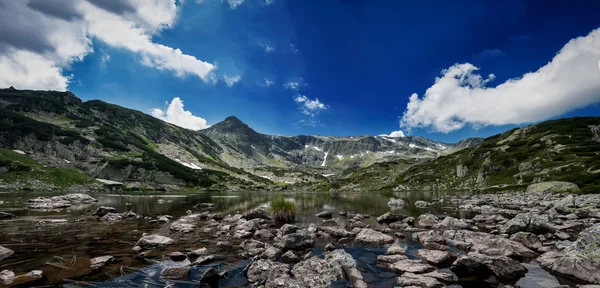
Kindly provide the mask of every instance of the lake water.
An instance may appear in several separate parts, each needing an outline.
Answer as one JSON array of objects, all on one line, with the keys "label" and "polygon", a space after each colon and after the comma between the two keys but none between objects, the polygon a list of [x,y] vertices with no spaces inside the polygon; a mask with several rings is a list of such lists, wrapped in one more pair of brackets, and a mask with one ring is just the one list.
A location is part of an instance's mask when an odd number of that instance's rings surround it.
[{"label": "lake water", "polygon": [[[26,209],[26,200],[37,197],[54,195],[32,192],[0,193],[0,211],[9,212],[19,216],[15,219],[0,221],[0,245],[14,250],[16,254],[0,262],[0,269],[14,270],[17,275],[37,269],[43,270],[45,277],[38,284],[49,285],[67,283],[78,286],[109,287],[143,286],[148,287],[165,287],[165,283],[155,274],[166,265],[170,265],[170,261],[165,261],[164,256],[171,251],[186,251],[206,247],[212,252],[217,240],[213,235],[204,234],[200,231],[186,234],[177,234],[169,231],[169,225],[149,224],[147,220],[126,220],[115,223],[101,223],[90,212],[101,206],[115,207],[118,212],[132,211],[143,216],[171,215],[175,219],[186,214],[187,210],[199,212],[192,207],[199,203],[212,203],[216,206],[213,211],[224,215],[244,212],[269,202],[272,197],[281,195],[295,202],[299,210],[295,221],[299,224],[319,223],[315,214],[324,210],[353,212],[378,216],[391,210],[387,203],[391,197],[404,199],[407,203],[399,212],[416,217],[428,212],[442,216],[469,217],[473,216],[456,213],[455,207],[444,207],[439,204],[423,209],[415,207],[414,202],[418,200],[430,201],[435,198],[455,194],[450,191],[414,191],[410,192],[368,193],[343,193],[335,199],[327,193],[243,193],[211,192],[180,194],[89,194],[99,202],[55,211],[39,211]],[[344,249],[354,256],[367,282],[373,287],[392,287],[397,274],[376,266],[376,256],[385,253],[385,247],[359,247],[351,245]],[[241,271],[248,262],[234,252],[217,254],[217,260],[210,267],[230,270],[229,275],[218,284],[222,287],[243,287],[245,280]],[[136,259],[132,248],[143,233],[157,233],[177,240],[177,244],[150,251],[145,259]],[[529,269],[530,273],[520,281],[521,287],[545,287],[549,283],[557,283],[556,279],[542,269]],[[84,267],[89,258],[111,255],[120,260],[91,274],[83,269],[65,269],[64,266],[75,267],[81,262]],[[177,287],[197,287],[200,275],[209,266],[193,268],[189,281],[177,282]],[[416,243],[405,240],[410,254],[421,247]],[[378,225],[374,216],[363,221],[373,226]],[[320,255],[325,242],[317,244],[314,253]],[[481,287],[482,283],[470,283],[476,287]],[[66,222],[52,223],[64,218]],[[469,282],[461,284],[465,287],[471,286]],[[346,283],[339,283],[339,287],[345,287]]]}]

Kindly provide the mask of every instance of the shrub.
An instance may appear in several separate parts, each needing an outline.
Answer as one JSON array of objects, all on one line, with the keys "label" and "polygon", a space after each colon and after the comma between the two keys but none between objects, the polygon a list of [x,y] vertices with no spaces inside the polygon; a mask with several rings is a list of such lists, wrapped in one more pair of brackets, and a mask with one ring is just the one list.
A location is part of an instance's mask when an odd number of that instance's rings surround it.
[{"label": "shrub", "polygon": [[297,208],[293,202],[285,200],[283,197],[276,197],[271,200],[270,204],[271,214],[275,221],[280,222],[287,223],[295,221],[295,215]]}]

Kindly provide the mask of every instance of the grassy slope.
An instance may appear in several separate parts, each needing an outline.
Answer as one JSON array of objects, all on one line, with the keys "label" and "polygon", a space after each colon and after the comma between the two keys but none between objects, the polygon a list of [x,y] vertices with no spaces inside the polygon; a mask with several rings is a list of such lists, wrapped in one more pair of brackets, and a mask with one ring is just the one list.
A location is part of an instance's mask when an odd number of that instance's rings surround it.
[{"label": "grassy slope", "polygon": [[[515,129],[488,138],[481,144],[450,155],[441,157],[433,161],[412,167],[396,179],[394,185],[402,185],[412,188],[433,188],[458,189],[511,185],[525,185],[535,182],[551,180],[562,180],[576,183],[587,192],[600,192],[600,145],[590,127],[600,125],[600,117],[578,117],[549,121],[519,129]],[[462,177],[457,177],[457,164],[467,168],[468,172]],[[482,181],[477,181],[478,176]]]},{"label": "grassy slope", "polygon": [[[83,103],[70,92],[30,91],[7,89],[0,89],[0,103],[5,106],[0,108],[0,131],[8,148],[13,143],[31,135],[38,141],[57,141],[64,145],[90,145],[109,152],[111,156],[101,160],[100,165],[107,164],[116,168],[127,166],[166,172],[190,185],[197,186],[210,186],[216,183],[228,181],[239,182],[229,175],[235,175],[261,183],[270,182],[241,170],[230,167],[219,159],[220,146],[204,135],[169,124],[141,112],[96,100]],[[157,143],[171,142],[183,147],[201,162],[216,168],[220,171],[205,169],[200,171],[190,169],[156,152]],[[19,174],[33,173],[22,170]],[[8,180],[8,174],[0,176]],[[50,123],[61,123],[59,127]]]}]

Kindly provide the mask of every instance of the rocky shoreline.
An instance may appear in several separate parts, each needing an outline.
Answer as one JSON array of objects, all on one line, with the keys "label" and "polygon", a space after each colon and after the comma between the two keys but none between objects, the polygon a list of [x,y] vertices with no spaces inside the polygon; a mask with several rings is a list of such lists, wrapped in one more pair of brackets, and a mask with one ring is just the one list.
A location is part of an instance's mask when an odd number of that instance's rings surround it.
[{"label": "rocky shoreline", "polygon": [[[400,199],[390,199],[391,211],[382,215],[359,214],[348,211],[324,211],[316,216],[323,218],[320,222],[292,225],[274,223],[267,207],[259,207],[245,213],[225,215],[213,211],[214,203],[197,203],[196,209],[177,219],[164,214],[151,218],[138,215],[131,211],[118,213],[113,207],[101,207],[89,212],[102,222],[111,224],[123,221],[146,221],[150,224],[165,226],[175,235],[200,232],[218,242],[212,247],[192,247],[184,251],[171,251],[170,247],[177,243],[177,237],[161,233],[143,235],[132,247],[132,257],[142,259],[159,247],[164,257],[173,263],[161,271],[161,278],[169,280],[187,280],[192,267],[202,267],[217,261],[221,253],[237,253],[240,259],[250,259],[244,271],[247,283],[255,287],[330,287],[334,282],[353,287],[371,287],[363,275],[364,270],[346,250],[350,247],[385,247],[374,265],[398,274],[395,280],[397,287],[442,287],[472,283],[484,284],[490,287],[511,287],[528,272],[525,264],[533,261],[559,279],[567,287],[574,287],[579,284],[600,284],[600,195],[585,195],[542,193],[508,193],[443,197],[430,202],[420,201],[414,205],[424,209],[434,206],[452,207],[471,216],[461,219],[432,212],[413,217],[394,212],[406,203]],[[84,194],[71,194],[50,198],[37,198],[29,201],[30,209],[52,209],[63,208],[72,203],[90,202],[95,200]],[[5,285],[21,285],[43,278],[42,271],[35,270],[17,277],[11,270],[0,271],[0,282]],[[79,276],[94,273],[109,263],[118,263],[120,258],[106,255],[84,260],[89,262]],[[232,271],[209,268],[204,271],[199,281],[208,287],[217,287],[218,280]],[[0,245],[0,262],[15,252]]]}]

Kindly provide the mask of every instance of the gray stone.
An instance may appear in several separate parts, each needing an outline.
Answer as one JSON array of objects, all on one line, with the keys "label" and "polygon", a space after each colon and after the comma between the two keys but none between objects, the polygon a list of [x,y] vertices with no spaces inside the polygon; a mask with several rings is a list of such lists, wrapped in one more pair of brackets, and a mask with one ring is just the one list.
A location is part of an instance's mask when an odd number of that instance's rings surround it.
[{"label": "gray stone", "polygon": [[90,266],[92,270],[95,270],[103,267],[109,262],[115,259],[113,258],[115,257],[108,255],[104,256],[102,256],[90,259]]},{"label": "gray stone", "polygon": [[201,256],[196,259],[192,264],[193,265],[199,266],[207,264],[211,262],[215,259],[215,256],[211,255],[207,255],[205,256]]},{"label": "gray stone", "polygon": [[426,228],[430,228],[434,226],[434,225],[438,223],[439,219],[434,215],[428,213],[426,214],[419,215],[418,222],[419,227]]},{"label": "gray stone", "polygon": [[387,204],[388,206],[395,207],[401,207],[405,205],[405,201],[401,199],[390,198],[389,202]]},{"label": "gray stone", "polygon": [[449,230],[447,229],[456,230],[461,230],[468,229],[469,225],[465,222],[463,220],[459,219],[449,216],[447,216],[440,222],[432,226],[434,227],[431,228],[438,230]]},{"label": "gray stone", "polygon": [[282,237],[281,242],[278,243],[281,249],[286,250],[302,250],[308,248],[314,247],[314,241],[310,234],[304,231],[299,231],[295,233],[288,234]]},{"label": "gray stone", "polygon": [[262,242],[255,240],[244,240],[239,246],[243,251],[246,256],[250,256],[251,257],[256,256],[264,252],[265,248],[265,244]]},{"label": "gray stone", "polygon": [[401,260],[404,260],[409,258],[405,255],[401,254],[396,254],[394,255],[381,255],[377,256],[377,261],[380,262],[392,264]]},{"label": "gray stone", "polygon": [[197,226],[189,223],[186,223],[182,221],[176,221],[172,223],[169,230],[183,233],[190,233],[194,231]]},{"label": "gray stone", "polygon": [[14,253],[14,251],[8,248],[4,247],[0,245],[0,261],[1,261],[13,255]]},{"label": "gray stone", "polygon": [[417,256],[418,254],[419,258],[423,259],[432,264],[438,265],[449,264],[456,259],[456,256],[448,251],[432,250],[425,249],[421,249],[417,251]]},{"label": "gray stone", "polygon": [[256,219],[270,219],[270,215],[269,210],[265,207],[261,207],[263,206],[259,207],[258,207],[246,213],[244,216],[247,220]]},{"label": "gray stone", "polygon": [[16,216],[13,214],[5,212],[0,212],[0,220],[15,218]]},{"label": "gray stone", "polygon": [[406,218],[406,216],[399,214],[394,214],[390,212],[386,212],[386,213],[376,218],[378,222],[389,223],[396,222]]},{"label": "gray stone", "polygon": [[7,286],[12,284],[16,278],[14,272],[9,270],[2,270],[0,273],[0,283]]},{"label": "gray stone", "polygon": [[188,278],[189,272],[189,268],[184,266],[180,267],[168,267],[164,269],[161,273],[161,277],[165,279],[174,280],[184,280]]},{"label": "gray stone", "polygon": [[400,255],[398,254],[404,255],[406,254],[406,250],[398,244],[396,243],[395,243],[389,247],[388,248],[386,251],[386,255]]},{"label": "gray stone", "polygon": [[329,211],[325,210],[327,211],[323,211],[316,214],[315,216],[322,218],[327,218],[332,217],[332,211]]},{"label": "gray stone", "polygon": [[151,235],[145,236],[139,239],[137,243],[137,245],[142,247],[155,246],[169,245],[174,243],[174,240],[168,237],[159,235],[157,234],[153,234]]},{"label": "gray stone", "polygon": [[273,261],[280,257],[282,255],[282,251],[279,249],[273,246],[269,246],[269,247],[265,249],[265,250],[260,256],[260,258],[265,259],[271,260]]},{"label": "gray stone", "polygon": [[526,192],[529,193],[574,193],[579,192],[579,187],[575,184],[570,182],[560,181],[551,181],[547,182],[543,182],[531,184],[528,186]]},{"label": "gray stone", "polygon": [[291,251],[288,251],[281,256],[281,261],[285,263],[295,263],[299,261],[299,257]]},{"label": "gray stone", "polygon": [[393,237],[374,230],[369,228],[366,228],[361,231],[357,235],[355,239],[358,243],[359,242],[370,245],[379,245],[388,244],[394,242],[394,238]]},{"label": "gray stone", "polygon": [[298,226],[290,224],[284,224],[279,230],[279,235],[282,236],[293,233],[297,232],[300,228]]},{"label": "gray stone", "polygon": [[534,250],[538,250],[542,247],[542,243],[538,237],[534,234],[529,232],[517,232],[510,237],[510,240],[521,243],[522,244],[528,248]]},{"label": "gray stone", "polygon": [[116,209],[112,207],[102,206],[100,207],[98,207],[91,215],[101,217],[109,213],[116,213]]},{"label": "gray stone", "polygon": [[403,287],[407,287],[411,286],[427,288],[441,288],[446,286],[434,278],[423,275],[419,275],[411,273],[405,273],[396,279],[396,283]]},{"label": "gray stone", "polygon": [[117,222],[123,220],[123,215],[116,213],[108,213],[101,217],[101,221],[104,222]]},{"label": "gray stone", "polygon": [[420,274],[430,272],[437,270],[433,266],[424,263],[420,260],[405,259],[396,262],[391,265],[390,269],[397,273],[415,273]]}]

